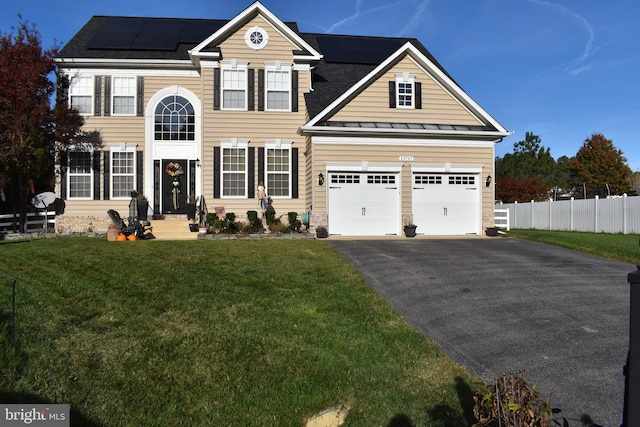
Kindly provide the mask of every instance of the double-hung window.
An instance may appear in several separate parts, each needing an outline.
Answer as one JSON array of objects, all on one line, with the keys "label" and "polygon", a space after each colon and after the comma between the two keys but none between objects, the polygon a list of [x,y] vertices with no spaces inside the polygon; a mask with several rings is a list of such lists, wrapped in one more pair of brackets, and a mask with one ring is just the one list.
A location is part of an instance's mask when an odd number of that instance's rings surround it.
[{"label": "double-hung window", "polygon": [[396,74],[396,102],[397,108],[408,108],[412,109],[415,108],[415,76],[407,73],[401,74]]},{"label": "double-hung window", "polygon": [[291,193],[291,143],[275,142],[275,143],[265,143],[266,155],[266,168],[265,166],[267,191],[270,196],[277,197],[289,197]]},{"label": "double-hung window", "polygon": [[69,87],[69,93],[70,107],[76,110],[80,115],[91,115],[93,111],[92,104],[93,106],[93,88],[94,80],[93,76],[76,76],[71,79]]},{"label": "double-hung window", "polygon": [[136,85],[136,77],[127,77],[113,76],[112,97],[112,110],[114,115],[135,115]]},{"label": "double-hung window", "polygon": [[290,64],[278,63],[273,64],[267,64],[266,69],[266,110],[275,111],[289,111],[291,108],[291,68]]},{"label": "double-hung window", "polygon": [[222,142],[222,197],[246,197],[247,193],[247,176],[248,164],[247,160],[248,142],[231,141],[233,142]]},{"label": "double-hung window", "polygon": [[132,190],[136,189],[136,148],[134,144],[128,144],[124,143],[116,146],[111,146],[111,199],[124,199],[129,198]]},{"label": "double-hung window", "polygon": [[232,110],[247,110],[247,63],[242,63],[234,60],[222,65],[222,108]]},{"label": "double-hung window", "polygon": [[84,148],[69,149],[67,156],[68,160],[68,173],[67,188],[69,199],[92,199],[93,195],[93,184],[92,161],[93,151],[88,147]]}]

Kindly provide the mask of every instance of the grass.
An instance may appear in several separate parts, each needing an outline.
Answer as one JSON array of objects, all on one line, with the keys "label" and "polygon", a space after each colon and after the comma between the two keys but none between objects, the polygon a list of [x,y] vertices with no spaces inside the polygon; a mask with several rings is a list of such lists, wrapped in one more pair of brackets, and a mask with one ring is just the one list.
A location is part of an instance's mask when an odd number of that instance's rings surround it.
[{"label": "grass", "polygon": [[636,264],[640,263],[640,256],[639,235],[633,235],[594,233],[563,231],[554,231],[527,229],[513,229],[508,232],[508,236],[523,239],[530,240],[566,248],[594,255],[613,260],[632,264]]},{"label": "grass", "polygon": [[[345,426],[422,425],[452,427],[472,425],[471,396],[479,384],[466,370],[445,357],[435,345],[411,328],[386,302],[368,287],[360,275],[328,245],[319,241],[262,240],[109,242],[96,238],[60,238],[0,243],[0,315],[4,329],[0,337],[0,401],[7,403],[64,403],[72,406],[72,425],[107,426],[302,426],[305,419],[327,408],[346,403],[352,405]],[[16,347],[8,343],[8,320],[11,304],[11,280],[17,280]]]}]

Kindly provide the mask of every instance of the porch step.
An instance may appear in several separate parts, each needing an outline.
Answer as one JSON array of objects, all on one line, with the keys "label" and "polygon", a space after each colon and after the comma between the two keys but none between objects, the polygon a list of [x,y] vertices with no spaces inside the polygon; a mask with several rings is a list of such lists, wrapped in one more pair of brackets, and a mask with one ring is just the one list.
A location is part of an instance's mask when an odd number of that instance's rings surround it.
[{"label": "porch step", "polygon": [[198,234],[197,232],[191,232],[189,226],[192,222],[185,219],[164,219],[162,220],[154,220],[150,221],[152,229],[152,233],[157,240],[197,240]]}]

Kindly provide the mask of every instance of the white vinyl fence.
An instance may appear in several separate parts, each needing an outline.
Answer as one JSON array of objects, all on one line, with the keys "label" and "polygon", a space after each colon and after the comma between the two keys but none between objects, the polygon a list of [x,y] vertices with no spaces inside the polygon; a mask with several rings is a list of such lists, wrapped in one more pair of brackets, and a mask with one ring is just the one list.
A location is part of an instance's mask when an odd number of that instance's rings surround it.
[{"label": "white vinyl fence", "polygon": [[[18,229],[29,233],[42,232],[48,229],[51,230],[55,230],[55,211],[43,212],[33,212],[27,213],[26,231],[20,223],[20,218],[18,214]],[[13,214],[0,214],[0,233],[4,231],[11,231],[13,224]]]},{"label": "white vinyl fence", "polygon": [[[631,234],[640,234],[640,197],[634,196],[630,197],[626,195],[619,197],[588,199],[521,203],[498,203],[495,207],[496,212],[508,210],[508,223],[511,228],[551,230]],[[500,226],[497,222],[495,226]]]}]

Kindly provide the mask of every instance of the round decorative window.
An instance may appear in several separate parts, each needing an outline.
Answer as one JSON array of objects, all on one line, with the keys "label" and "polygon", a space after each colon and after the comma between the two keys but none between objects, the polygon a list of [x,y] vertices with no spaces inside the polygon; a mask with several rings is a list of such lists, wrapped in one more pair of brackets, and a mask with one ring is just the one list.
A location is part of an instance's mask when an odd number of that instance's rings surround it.
[{"label": "round decorative window", "polygon": [[268,35],[265,30],[259,27],[253,27],[246,31],[245,37],[245,41],[249,47],[256,50],[264,48],[268,42]]}]

